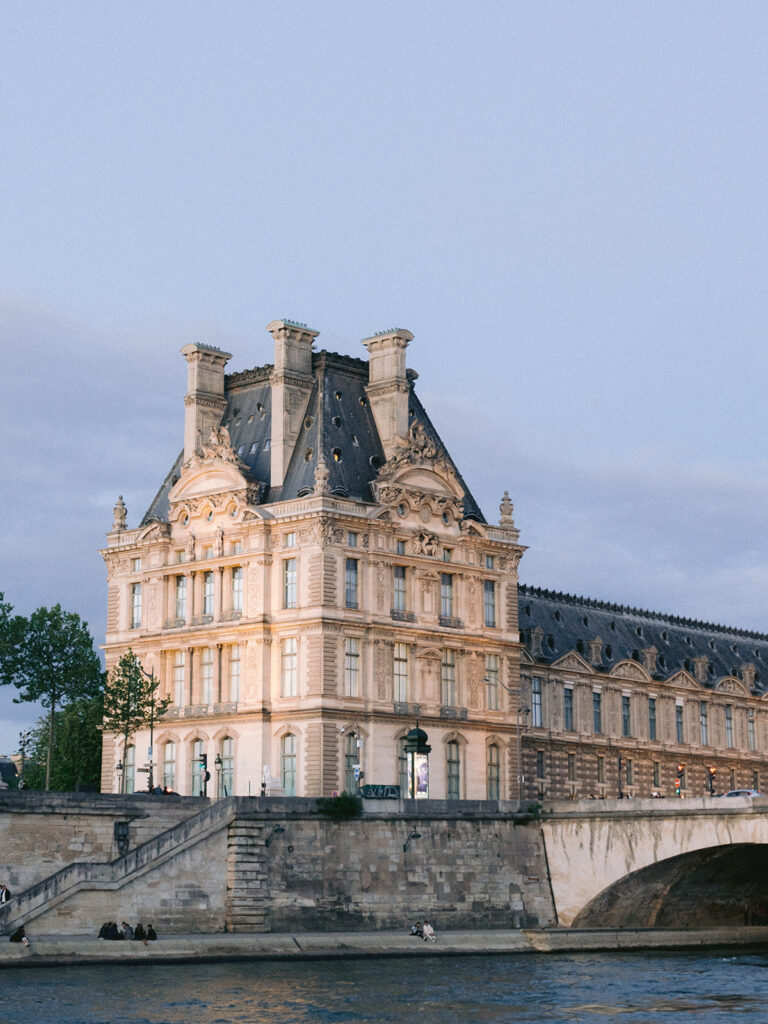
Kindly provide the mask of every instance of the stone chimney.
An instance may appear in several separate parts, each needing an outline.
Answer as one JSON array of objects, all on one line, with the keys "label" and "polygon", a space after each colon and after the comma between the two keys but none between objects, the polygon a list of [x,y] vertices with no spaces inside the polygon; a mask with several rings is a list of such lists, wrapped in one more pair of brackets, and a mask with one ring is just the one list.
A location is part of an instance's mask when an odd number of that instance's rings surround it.
[{"label": "stone chimney", "polygon": [[400,329],[378,333],[363,342],[369,353],[369,384],[366,390],[384,452],[388,460],[397,449],[396,438],[407,436],[409,428],[409,402],[410,386],[406,374],[405,351],[413,336],[409,331]]},{"label": "stone chimney", "polygon": [[602,665],[602,658],[603,640],[599,635],[588,640],[589,654],[589,660],[590,664],[597,667]]},{"label": "stone chimney", "polygon": [[315,339],[319,333],[298,322],[283,319],[271,322],[267,327],[274,339],[274,369],[271,378],[271,473],[270,486],[274,488],[282,486],[290,459],[302,424],[313,385],[312,366],[312,350]]},{"label": "stone chimney", "polygon": [[642,650],[641,655],[642,663],[647,672],[652,676],[657,670],[657,659],[658,651],[655,645]]},{"label": "stone chimney", "polygon": [[185,401],[184,461],[202,448],[211,431],[219,427],[226,406],[224,370],[232,355],[214,347],[196,343],[184,346],[181,350],[188,363],[188,383]]},{"label": "stone chimney", "polygon": [[694,675],[696,680],[701,683],[705,683],[708,678],[708,672],[709,660],[707,656],[702,655],[694,658],[692,660],[694,668]]}]

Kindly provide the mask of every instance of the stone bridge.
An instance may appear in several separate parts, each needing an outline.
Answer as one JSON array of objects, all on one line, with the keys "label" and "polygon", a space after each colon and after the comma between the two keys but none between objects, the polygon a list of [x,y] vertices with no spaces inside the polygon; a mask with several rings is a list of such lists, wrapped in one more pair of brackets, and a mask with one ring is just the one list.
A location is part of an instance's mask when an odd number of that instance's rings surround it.
[{"label": "stone bridge", "polygon": [[768,798],[712,798],[558,802],[545,810],[542,831],[556,916],[559,926],[628,928],[645,927],[706,927],[715,925],[768,923]]}]

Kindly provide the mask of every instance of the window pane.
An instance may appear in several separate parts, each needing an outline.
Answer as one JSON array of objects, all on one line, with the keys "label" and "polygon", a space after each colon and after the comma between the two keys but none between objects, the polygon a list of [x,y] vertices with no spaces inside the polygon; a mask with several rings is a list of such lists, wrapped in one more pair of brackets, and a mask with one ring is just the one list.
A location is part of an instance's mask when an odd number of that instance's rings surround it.
[{"label": "window pane", "polygon": [[567,686],[564,690],[564,729],[567,731],[573,731],[573,689]]},{"label": "window pane", "polygon": [[443,706],[450,707],[455,706],[456,700],[455,669],[455,656],[454,651],[447,649],[443,650],[441,669],[442,699]]},{"label": "window pane", "polygon": [[394,566],[393,610],[403,612],[406,610],[406,570],[404,566]]},{"label": "window pane", "polygon": [[500,706],[499,699],[499,660],[497,655],[487,655],[485,663],[486,691],[487,710],[499,710]]},{"label": "window pane", "polygon": [[356,697],[359,695],[359,640],[356,638],[347,638],[345,641],[345,696]]},{"label": "window pane", "polygon": [[453,617],[453,577],[451,574],[441,573],[441,615],[445,617]]},{"label": "window pane", "polygon": [[283,604],[284,608],[295,608],[297,603],[297,582],[296,559],[290,558],[283,561]]},{"label": "window pane", "polygon": [[242,567],[236,567],[232,570],[231,593],[231,607],[233,611],[242,611],[243,601],[243,572]]},{"label": "window pane", "polygon": [[495,587],[495,582],[487,579],[484,583],[484,622],[486,627],[495,627],[496,623],[496,610]]},{"label": "window pane", "polygon": [[542,701],[542,680],[535,676],[532,681],[532,727],[542,727],[543,722]]},{"label": "window pane", "polygon": [[460,753],[459,744],[455,741],[450,741],[447,746],[447,799],[460,799]]},{"label": "window pane", "polygon": [[358,560],[354,559],[346,559],[345,574],[345,599],[346,607],[354,609],[358,608]]},{"label": "window pane", "polygon": [[406,702],[408,699],[408,648],[406,644],[400,643],[394,644],[394,700],[397,702]]},{"label": "window pane", "polygon": [[499,749],[497,745],[493,744],[488,747],[487,754],[487,799],[500,800],[500,766]]},{"label": "window pane", "polygon": [[282,697],[293,697],[297,695],[297,638],[283,638],[282,645],[281,686]]},{"label": "window pane", "polygon": [[281,743],[281,781],[284,792],[287,796],[296,796],[296,737],[290,734],[283,737]]},{"label": "window pane", "polygon": [[241,650],[240,645],[233,645],[230,649],[229,680],[229,702],[237,702],[239,699],[241,659]]}]

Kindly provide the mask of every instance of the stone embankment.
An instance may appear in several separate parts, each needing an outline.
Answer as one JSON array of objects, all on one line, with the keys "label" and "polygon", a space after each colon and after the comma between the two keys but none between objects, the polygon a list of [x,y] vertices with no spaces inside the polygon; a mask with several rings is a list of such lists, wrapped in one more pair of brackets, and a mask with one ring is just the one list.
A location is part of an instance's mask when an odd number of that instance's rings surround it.
[{"label": "stone embankment", "polygon": [[169,936],[145,945],[140,942],[110,942],[96,939],[39,937],[28,947],[5,943],[0,946],[0,967],[71,966],[75,965],[192,962],[382,958],[410,956],[493,956],[509,954],[603,952],[613,953],[646,950],[682,950],[763,947],[768,943],[768,927],[715,928],[692,931],[655,929],[623,930],[532,929],[487,931],[450,931],[439,934],[436,943],[427,943],[402,932],[380,932],[236,934]]}]

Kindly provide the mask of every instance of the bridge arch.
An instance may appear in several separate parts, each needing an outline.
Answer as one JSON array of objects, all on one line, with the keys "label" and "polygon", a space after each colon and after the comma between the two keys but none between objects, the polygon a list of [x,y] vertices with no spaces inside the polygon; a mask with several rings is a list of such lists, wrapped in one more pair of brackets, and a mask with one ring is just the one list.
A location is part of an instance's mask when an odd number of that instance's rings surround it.
[{"label": "bridge arch", "polygon": [[768,800],[728,800],[703,798],[694,800],[584,801],[568,810],[557,808],[547,813],[542,828],[557,919],[561,925],[613,926],[615,920],[617,927],[675,927],[672,916],[683,913],[685,899],[700,898],[715,890],[721,894],[722,909],[707,911],[713,920],[727,914],[731,919],[740,900],[742,919],[745,905],[762,902],[760,887],[747,884],[759,874],[768,879]]}]

